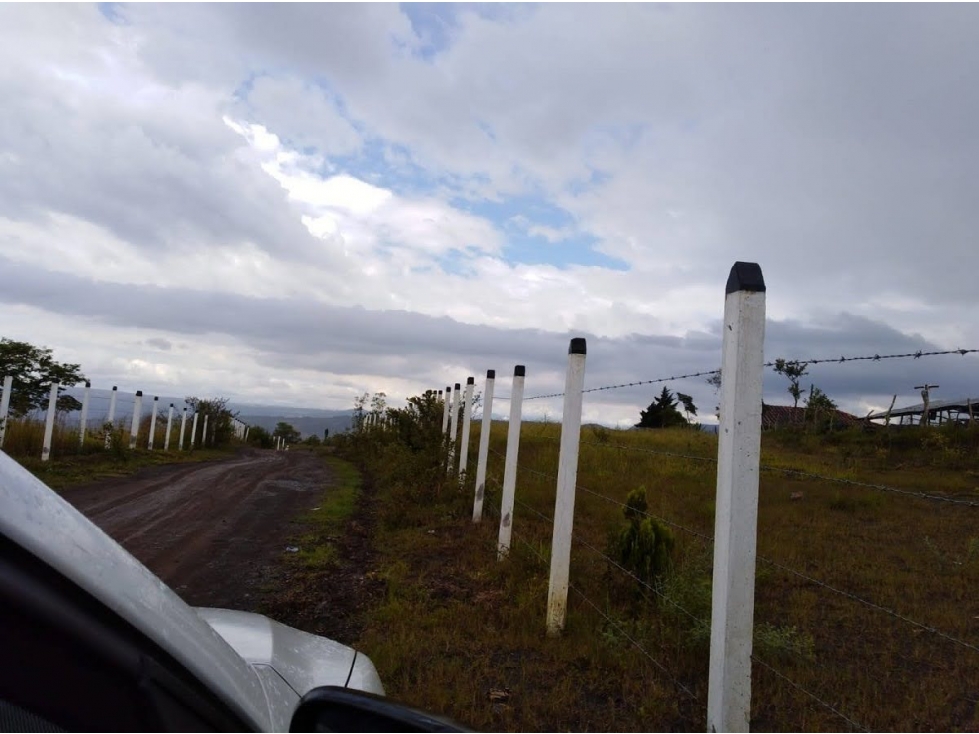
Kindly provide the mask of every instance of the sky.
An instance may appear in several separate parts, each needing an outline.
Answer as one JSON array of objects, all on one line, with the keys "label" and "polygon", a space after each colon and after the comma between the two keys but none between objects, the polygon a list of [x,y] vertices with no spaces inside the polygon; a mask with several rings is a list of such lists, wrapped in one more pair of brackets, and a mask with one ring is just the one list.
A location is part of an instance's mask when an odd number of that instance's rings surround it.
[{"label": "sky", "polygon": [[[766,360],[979,347],[979,310],[972,273],[979,271],[979,7],[972,5],[592,5],[534,4],[300,5],[4,5],[0,7],[0,335],[50,347],[61,361],[78,362],[94,386],[156,394],[220,395],[241,402],[343,410],[362,392],[384,391],[395,406],[415,394],[497,371],[497,395],[507,395],[514,364],[526,364],[528,396],[562,390],[570,337],[587,337],[586,388],[717,369],[726,278],[734,261],[759,262],[767,284]],[[802,385],[815,384],[851,413],[921,402],[914,385],[937,382],[932,399],[979,396],[979,358],[956,356],[812,366]],[[661,384],[586,395],[583,420],[624,426],[636,421]],[[667,383],[691,396],[710,421],[717,396],[701,377]],[[790,405],[786,380],[767,371],[765,401]],[[558,418],[561,400],[527,402],[526,416]]]}]

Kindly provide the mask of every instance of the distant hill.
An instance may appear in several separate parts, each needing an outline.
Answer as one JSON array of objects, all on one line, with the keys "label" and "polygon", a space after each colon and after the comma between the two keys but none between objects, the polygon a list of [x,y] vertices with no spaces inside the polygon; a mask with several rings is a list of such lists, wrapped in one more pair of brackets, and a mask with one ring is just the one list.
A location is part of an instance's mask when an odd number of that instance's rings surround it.
[{"label": "distant hill", "polygon": [[348,411],[342,414],[330,416],[261,415],[251,415],[242,413],[237,417],[249,425],[256,425],[272,432],[278,422],[284,421],[290,424],[305,437],[316,435],[322,439],[325,429],[329,429],[331,435],[349,430],[352,424],[352,411]]}]

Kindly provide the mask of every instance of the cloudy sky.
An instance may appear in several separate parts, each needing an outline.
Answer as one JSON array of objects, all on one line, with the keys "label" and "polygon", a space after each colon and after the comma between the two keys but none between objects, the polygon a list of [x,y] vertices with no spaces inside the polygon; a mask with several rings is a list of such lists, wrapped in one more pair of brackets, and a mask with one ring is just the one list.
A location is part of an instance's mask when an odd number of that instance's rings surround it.
[{"label": "cloudy sky", "polygon": [[[974,294],[979,255],[979,6],[497,5],[103,5],[0,5],[0,335],[51,346],[60,359],[80,362],[95,386],[169,394],[218,394],[249,402],[347,409],[361,392],[383,390],[397,403],[406,396],[498,370],[505,395],[514,363],[528,365],[527,394],[561,390],[569,337],[589,337],[586,387],[717,368],[725,281],[734,260],[760,262],[768,285],[766,358],[801,358],[979,346],[979,304]],[[854,413],[919,400],[912,387],[925,379],[942,385],[935,398],[978,394],[979,358],[954,356],[812,368],[812,380]],[[585,401],[585,420],[634,422],[655,388],[594,393]],[[712,413],[714,393],[701,379],[672,383]],[[766,401],[789,403],[783,379],[767,376]],[[560,400],[528,404],[534,415],[560,414]]]}]

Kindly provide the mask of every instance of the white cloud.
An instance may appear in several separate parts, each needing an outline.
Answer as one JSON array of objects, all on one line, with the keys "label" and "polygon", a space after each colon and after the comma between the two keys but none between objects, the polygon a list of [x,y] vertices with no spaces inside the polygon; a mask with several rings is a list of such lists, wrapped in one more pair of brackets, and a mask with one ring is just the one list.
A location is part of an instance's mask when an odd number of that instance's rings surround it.
[{"label": "white cloud", "polygon": [[[247,297],[259,319],[262,299],[292,298],[297,310],[325,305],[404,310],[507,331],[524,327],[624,339],[633,333],[688,337],[717,327],[728,268],[736,259],[760,261],[768,279],[770,316],[804,325],[850,313],[947,346],[979,344],[979,312],[969,274],[979,263],[975,245],[979,108],[979,55],[973,43],[979,15],[970,7],[807,8],[688,6],[542,6],[511,13],[454,8],[445,47],[424,59],[416,53],[426,42],[398,6],[124,6],[125,24],[111,24],[93,7],[0,6],[0,255],[17,266],[89,278],[95,291],[122,284],[168,289],[176,302],[190,291]],[[397,354],[374,358],[375,374],[350,363],[332,368],[276,363],[277,377],[265,374],[276,355],[264,343],[244,347],[227,324],[221,335],[180,337],[162,327],[126,345],[125,364],[106,356],[127,328],[96,326],[64,309],[55,318],[38,303],[19,314],[19,332],[66,350],[104,374],[211,384],[219,377],[246,396],[300,395],[327,373],[336,390],[316,394],[342,401],[371,382],[408,390]],[[558,258],[568,237],[596,237],[600,251],[630,264],[629,272],[582,266],[526,265],[505,260],[513,225]],[[501,204],[513,193],[568,212],[565,224],[526,211],[497,222],[452,206],[455,197]],[[810,344],[781,342],[795,351],[830,342],[858,350],[839,334],[897,339],[846,320]],[[151,350],[147,337],[214,352],[191,369],[180,350]],[[433,349],[431,374],[484,367]],[[628,368],[670,371],[636,356]],[[862,405],[878,399],[868,383]]]}]

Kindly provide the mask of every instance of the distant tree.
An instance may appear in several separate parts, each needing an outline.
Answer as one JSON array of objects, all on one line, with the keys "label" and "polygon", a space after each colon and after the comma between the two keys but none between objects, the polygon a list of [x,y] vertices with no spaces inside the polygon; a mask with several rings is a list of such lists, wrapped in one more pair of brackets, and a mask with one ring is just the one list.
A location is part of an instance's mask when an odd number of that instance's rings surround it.
[{"label": "distant tree", "polygon": [[0,337],[0,378],[10,375],[14,380],[9,407],[10,415],[20,417],[36,409],[46,409],[52,382],[61,385],[56,405],[59,411],[80,410],[81,404],[70,395],[62,394],[65,386],[73,386],[85,380],[78,364],[60,363],[53,359],[51,349]]},{"label": "distant tree", "polygon": [[778,358],[775,362],[774,369],[775,372],[786,377],[789,381],[788,391],[795,401],[793,407],[798,407],[798,403],[803,391],[800,385],[800,379],[807,374],[808,362],[801,362],[794,360],[786,360],[782,358]]},{"label": "distant tree", "polygon": [[675,395],[677,399],[682,406],[686,415],[687,422],[689,422],[691,416],[697,416],[697,409],[693,401],[691,396],[679,392]]},{"label": "distant tree", "polygon": [[669,389],[665,385],[659,396],[649,405],[647,409],[641,412],[641,421],[635,425],[639,428],[663,428],[675,426],[687,425],[687,421],[677,409],[677,401]]},{"label": "distant tree", "polygon": [[269,449],[273,447],[273,441],[269,431],[259,426],[251,426],[248,433],[248,444],[258,445],[259,447]]},{"label": "distant tree", "polygon": [[806,422],[818,427],[829,423],[832,416],[839,406],[832,400],[820,389],[814,385],[811,387],[809,396],[805,403],[805,412]]},{"label": "distant tree", "polygon": [[303,444],[311,446],[317,446],[321,445],[322,441],[317,434],[311,434],[303,440]]},{"label": "distant tree", "polygon": [[230,443],[234,435],[234,428],[233,421],[237,416],[237,412],[231,411],[228,407],[229,398],[201,398],[192,396],[184,399],[193,412],[208,418],[207,435],[203,433],[203,420],[199,420],[195,437],[195,443],[202,446],[213,447],[221,446]]},{"label": "distant tree", "polygon": [[284,421],[281,421],[276,424],[273,434],[282,437],[285,442],[289,444],[294,444],[300,442],[301,438],[301,434],[290,424]]}]

